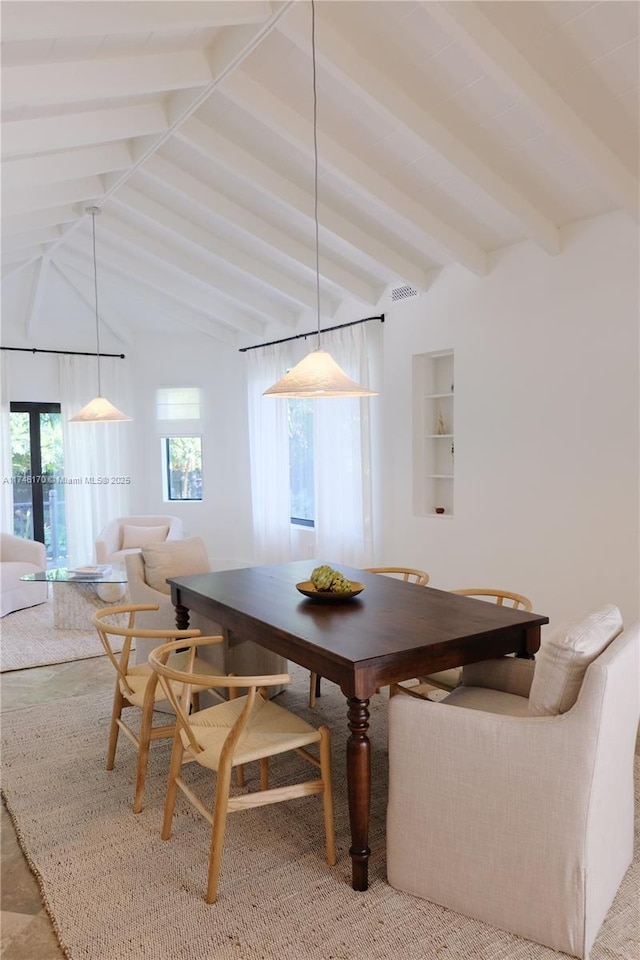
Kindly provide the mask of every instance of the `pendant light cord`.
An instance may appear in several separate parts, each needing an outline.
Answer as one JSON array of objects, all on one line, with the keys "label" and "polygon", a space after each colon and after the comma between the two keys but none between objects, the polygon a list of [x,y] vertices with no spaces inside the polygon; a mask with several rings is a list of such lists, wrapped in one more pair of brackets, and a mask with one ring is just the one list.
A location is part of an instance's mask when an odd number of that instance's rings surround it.
[{"label": "pendant light cord", "polygon": [[315,241],[316,285],[317,331],[317,349],[320,349],[321,324],[320,311],[320,284],[319,261],[319,233],[318,210],[318,156],[317,133],[317,102],[316,69],[315,26],[315,0],[311,0],[312,23],[311,28],[312,54],[313,82],[313,137],[314,159],[314,207]]},{"label": "pendant light cord", "polygon": [[93,252],[94,274],[95,317],[96,329],[96,336],[97,350],[96,354],[97,360],[98,388],[98,396],[102,397],[101,384],[100,359],[99,323],[98,302],[97,269],[96,252],[96,242],[95,225],[96,209],[94,208],[90,211],[92,218]]}]

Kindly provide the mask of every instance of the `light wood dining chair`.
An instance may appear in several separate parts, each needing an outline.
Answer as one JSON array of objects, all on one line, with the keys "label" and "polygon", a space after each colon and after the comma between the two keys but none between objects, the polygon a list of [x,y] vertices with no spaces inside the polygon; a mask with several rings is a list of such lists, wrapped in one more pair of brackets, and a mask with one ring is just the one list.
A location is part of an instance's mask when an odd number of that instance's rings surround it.
[{"label": "light wood dining chair", "polygon": [[[421,570],[408,567],[389,566],[387,567],[376,567],[364,568],[364,572],[387,575],[407,582],[411,582],[419,585],[426,586],[430,579],[429,574]],[[316,699],[320,694],[320,687],[321,679],[319,675],[312,672],[310,676],[309,699],[309,705],[311,708],[315,707]]]},{"label": "light wood dining chair", "polygon": [[[501,606],[508,606],[514,609],[521,609],[528,612],[532,611],[532,603],[526,596],[506,590],[487,588],[466,588],[449,591],[454,594],[483,599]],[[437,672],[428,676],[418,678],[419,683],[411,688],[413,692],[425,697],[432,695],[433,700],[441,697],[434,690],[448,693],[460,685],[462,674],[462,667],[457,667],[451,669]],[[395,692],[393,687],[391,693]]]},{"label": "light wood dining chair", "polygon": [[365,572],[389,575],[406,582],[410,582],[425,586],[429,583],[430,577],[426,572],[415,568],[390,566],[388,567],[376,567],[364,568]]},{"label": "light wood dining chair", "polygon": [[[175,720],[173,715],[169,724],[153,725],[154,709],[159,702],[167,698],[157,682],[157,675],[148,663],[130,665],[131,645],[134,638],[154,639],[158,642],[181,639],[185,640],[200,636],[200,630],[142,629],[135,626],[136,613],[157,610],[158,606],[150,603],[107,607],[96,612],[92,618],[106,653],[116,671],[116,680],[112,710],[107,757],[107,771],[114,768],[117,745],[120,730],[134,744],[137,753],[136,779],[133,812],[138,814],[142,809],[150,745],[151,741],[172,737],[175,729]],[[134,707],[141,712],[139,731],[135,731],[122,717],[123,709]],[[111,637],[125,638],[120,654],[114,652]],[[198,661],[195,668],[199,672],[207,672],[212,666]],[[173,662],[177,667],[185,662],[185,654],[177,653]],[[127,616],[126,626],[111,622],[115,618],[122,620],[122,614]],[[208,688],[199,685],[197,692]],[[221,636],[216,642],[223,642]]]},{"label": "light wood dining chair", "polygon": [[[226,825],[227,813],[315,794],[322,795],[327,863],[332,866],[336,863],[331,776],[330,732],[327,726],[313,727],[301,718],[268,699],[267,687],[288,683],[289,674],[254,676],[200,676],[194,672],[196,653],[217,638],[194,638],[184,643],[176,641],[160,646],[149,654],[149,661],[176,713],[176,725],[165,804],[162,839],[169,840],[177,792],[181,790],[193,805],[212,826],[206,895],[206,903],[216,902]],[[321,771],[318,778],[278,787],[269,788],[269,758],[293,750]],[[192,761],[215,772],[216,778],[212,813],[180,776],[181,766]],[[191,693],[202,681],[213,687],[227,687],[231,696],[228,700],[193,714],[189,712]],[[230,797],[231,775],[234,767],[239,775],[239,785],[244,785],[244,765],[255,760],[260,761],[260,790]],[[172,666],[171,657],[177,649],[187,646],[187,665],[177,670]],[[318,744],[318,758],[306,748],[312,744]],[[247,691],[238,696],[240,689]]]}]

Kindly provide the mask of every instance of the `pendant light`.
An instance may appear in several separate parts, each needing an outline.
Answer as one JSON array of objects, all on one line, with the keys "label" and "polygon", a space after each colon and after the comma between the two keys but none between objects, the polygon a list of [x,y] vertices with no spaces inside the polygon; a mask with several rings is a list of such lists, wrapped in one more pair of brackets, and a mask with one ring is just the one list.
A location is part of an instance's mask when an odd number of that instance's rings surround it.
[{"label": "pendant light", "polygon": [[328,352],[321,349],[319,248],[318,196],[317,98],[316,79],[315,22],[315,1],[311,0],[311,35],[313,78],[313,136],[314,158],[314,209],[315,243],[316,298],[317,320],[317,347],[305,357],[275,384],[264,392],[264,396],[271,396],[289,398],[326,398],[368,396],[377,395],[377,391],[372,391],[350,379]]},{"label": "pendant light", "polygon": [[95,218],[101,211],[97,206],[87,207],[86,212],[90,214],[92,218],[95,310],[97,371],[98,383],[98,395],[86,405],[76,414],[67,422],[113,422],[130,421],[132,418],[121,412],[102,395],[101,386],[99,324],[97,278],[95,227]]}]

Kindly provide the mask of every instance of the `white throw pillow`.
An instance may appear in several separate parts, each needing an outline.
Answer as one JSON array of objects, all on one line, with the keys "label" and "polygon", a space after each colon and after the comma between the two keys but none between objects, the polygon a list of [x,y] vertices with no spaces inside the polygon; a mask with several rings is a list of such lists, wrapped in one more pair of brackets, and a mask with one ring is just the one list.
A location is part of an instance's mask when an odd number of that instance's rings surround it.
[{"label": "white throw pillow", "polygon": [[156,590],[166,594],[170,594],[170,587],[165,581],[170,578],[210,572],[210,563],[204,543],[200,537],[151,544],[143,548],[142,552],[145,568],[145,580],[147,584]]},{"label": "white throw pillow", "polygon": [[529,696],[529,716],[557,715],[567,711],[575,704],[587,668],[622,631],[623,625],[621,614],[616,606],[608,604],[583,617],[576,618],[562,625],[543,641],[536,657],[534,673]]},{"label": "white throw pillow", "polygon": [[121,549],[142,548],[149,544],[166,540],[169,529],[169,525],[154,526],[125,525],[123,527],[122,542]]}]

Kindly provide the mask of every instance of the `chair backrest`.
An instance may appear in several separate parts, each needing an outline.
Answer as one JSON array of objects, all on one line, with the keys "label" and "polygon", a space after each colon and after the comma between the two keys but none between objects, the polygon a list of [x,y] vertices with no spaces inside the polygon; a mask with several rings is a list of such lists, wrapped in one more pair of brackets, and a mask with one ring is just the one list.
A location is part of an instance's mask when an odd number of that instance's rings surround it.
[{"label": "chair backrest", "polygon": [[0,562],[14,562],[31,563],[46,570],[46,546],[41,542],[7,533],[0,533]]},{"label": "chair backrest", "polygon": [[376,567],[364,568],[365,572],[390,575],[403,580],[403,581],[415,583],[419,585],[427,585],[430,579],[429,574],[421,570],[407,567],[402,567],[390,566],[388,567]]},{"label": "chair backrest", "polygon": [[[184,731],[194,756],[202,752],[190,725],[191,687],[195,685],[214,688],[228,688],[231,700],[236,698],[239,689],[244,689],[246,700],[225,740],[224,751],[233,750],[257,706],[256,700],[257,694],[262,693],[261,699],[267,700],[265,688],[271,686],[280,686],[289,682],[289,674],[245,676],[227,675],[209,675],[193,670],[199,648],[221,643],[221,637],[204,637],[200,636],[184,642],[179,640],[164,644],[154,649],[149,655],[149,664],[158,677],[175,713],[178,727]],[[185,670],[177,669],[170,664],[170,655],[179,651],[187,653]]]},{"label": "chair backrest", "polygon": [[[106,653],[128,692],[132,693],[127,677],[132,640],[140,638],[160,641],[174,640],[179,646],[182,641],[199,637],[201,632],[197,629],[182,630],[172,629],[146,629],[136,628],[135,623],[136,613],[146,611],[157,611],[157,604],[132,604],[134,605],[110,606],[97,611],[91,619],[97,631]],[[110,640],[111,635],[125,639],[119,656],[114,652]],[[109,622],[110,618],[124,615],[129,615],[126,626],[116,623]]]},{"label": "chair backrest", "polygon": [[456,594],[464,596],[486,598],[494,602],[498,605],[504,605],[505,601],[510,601],[506,604],[516,609],[522,609],[528,612],[532,611],[532,603],[528,598],[520,594],[505,590],[500,589],[482,588],[466,588],[448,591]]},{"label": "chair backrest", "polygon": [[116,555],[116,559],[121,559],[121,551],[140,548],[150,542],[161,542],[180,539],[184,536],[182,519],[168,515],[139,515],[114,518],[106,524],[95,541],[95,554],[97,563],[105,563]]}]

